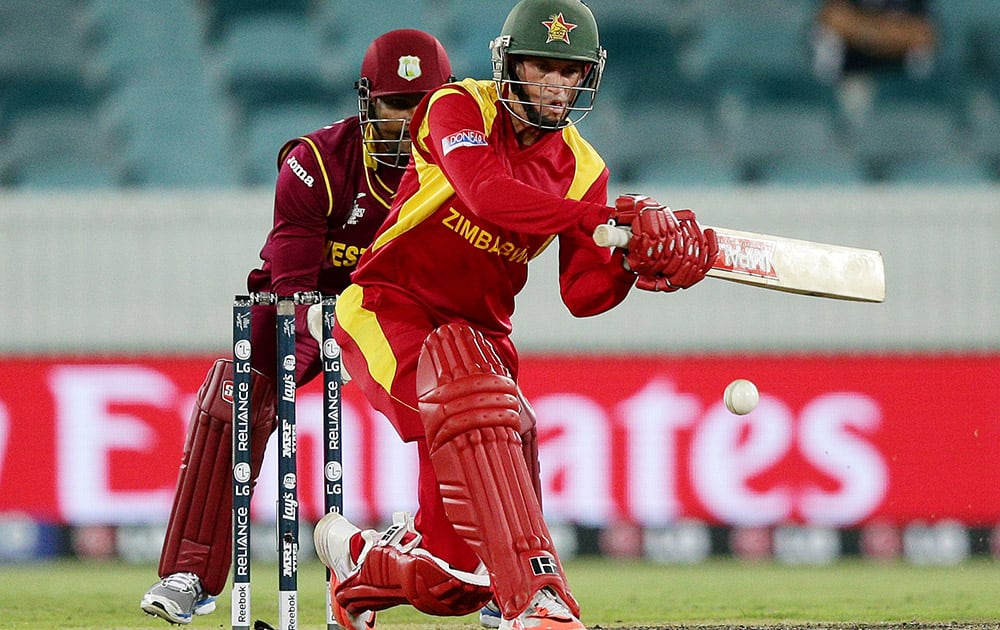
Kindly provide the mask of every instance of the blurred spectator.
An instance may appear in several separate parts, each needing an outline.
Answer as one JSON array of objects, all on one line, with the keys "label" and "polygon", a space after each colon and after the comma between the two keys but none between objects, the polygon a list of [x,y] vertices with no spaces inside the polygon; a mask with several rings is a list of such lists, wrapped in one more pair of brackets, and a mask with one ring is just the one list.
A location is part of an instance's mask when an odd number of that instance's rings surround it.
[{"label": "blurred spectator", "polygon": [[842,106],[847,114],[863,114],[871,105],[873,75],[887,72],[915,79],[925,78],[933,71],[937,29],[929,11],[929,0],[824,0],[817,15],[814,42],[814,72],[820,80],[838,83]]}]

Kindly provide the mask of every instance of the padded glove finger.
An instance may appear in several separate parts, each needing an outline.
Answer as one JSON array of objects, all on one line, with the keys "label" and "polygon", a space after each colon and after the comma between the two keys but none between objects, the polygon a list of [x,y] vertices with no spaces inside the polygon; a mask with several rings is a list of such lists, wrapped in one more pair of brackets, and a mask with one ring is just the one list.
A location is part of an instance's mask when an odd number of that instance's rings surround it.
[{"label": "padded glove finger", "polygon": [[671,284],[664,276],[639,276],[635,284],[636,288],[643,290],[657,292],[673,292],[681,288]]},{"label": "padded glove finger", "polygon": [[665,274],[670,284],[679,288],[688,288],[701,281],[712,267],[718,252],[717,240],[713,230],[702,231],[695,221],[686,221],[681,230],[685,235],[686,250],[683,256],[679,257],[683,262],[675,271]]},{"label": "padded glove finger", "polygon": [[677,267],[671,264],[676,248],[682,245],[676,223],[672,221],[668,211],[661,208],[645,209],[640,212],[632,223],[632,236],[629,243],[627,259],[630,269],[640,275],[660,275]]}]

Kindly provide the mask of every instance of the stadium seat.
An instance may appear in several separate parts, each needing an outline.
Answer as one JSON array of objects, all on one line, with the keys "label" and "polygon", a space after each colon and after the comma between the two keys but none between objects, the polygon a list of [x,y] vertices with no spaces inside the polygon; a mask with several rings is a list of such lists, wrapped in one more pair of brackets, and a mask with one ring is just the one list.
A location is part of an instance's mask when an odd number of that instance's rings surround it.
[{"label": "stadium seat", "polygon": [[15,118],[22,113],[29,113],[41,107],[54,106],[90,106],[97,96],[86,82],[83,67],[85,52],[84,38],[75,23],[78,3],[65,0],[54,0],[49,3],[26,2],[22,0],[11,0],[3,3],[0,17],[0,92],[6,99],[7,115]]},{"label": "stadium seat", "polygon": [[[228,95],[246,112],[267,105],[293,102],[304,99],[313,100],[334,99],[334,90],[343,89],[341,77],[336,71],[342,63],[329,59],[318,33],[308,18],[289,14],[254,14],[235,18],[229,21],[217,47],[216,70],[221,85]],[[360,54],[351,64],[360,63]],[[357,69],[351,68],[352,77]]]},{"label": "stadium seat", "polygon": [[252,119],[247,122],[244,130],[245,138],[241,155],[243,164],[241,175],[243,183],[250,185],[273,185],[277,174],[276,159],[279,150],[285,142],[298,136],[306,134],[347,115],[354,116],[356,111],[347,111],[340,107],[313,105],[308,106],[293,104],[262,109],[257,111]]},{"label": "stadium seat", "polygon": [[[152,133],[162,132],[166,135],[190,135],[218,139],[214,129],[224,132],[232,122],[227,118],[226,105],[203,80],[188,80],[161,81],[154,77],[137,79],[124,84],[109,93],[97,111],[96,119],[103,132],[114,141],[121,142],[145,129]],[[195,133],[189,129],[199,129]]]},{"label": "stadium seat", "polygon": [[704,21],[704,28],[682,52],[678,62],[679,68],[691,77],[712,81],[733,89],[746,89],[757,81],[804,79],[811,77],[809,36],[811,32],[813,11],[809,4],[792,0],[742,0],[720,3],[716,0],[718,12],[713,19]]},{"label": "stadium seat", "polygon": [[950,109],[925,103],[915,103],[899,102],[890,107],[876,109],[856,126],[850,136],[850,146],[874,179],[883,179],[889,176],[894,162],[922,159],[941,159],[943,164],[955,163],[965,139]]},{"label": "stadium seat", "polygon": [[668,186],[697,185],[702,186],[731,186],[741,183],[737,167],[723,154],[702,150],[696,150],[685,153],[676,153],[646,160],[636,165],[622,183],[639,185]]},{"label": "stadium seat", "polygon": [[612,91],[625,101],[640,103],[651,103],[673,94],[671,82],[679,79],[677,67],[677,54],[678,46],[666,24],[660,20],[637,24],[630,20],[611,19],[601,25],[601,42],[608,54],[602,85],[605,90]]},{"label": "stadium seat", "polygon": [[42,168],[25,169],[15,176],[15,186],[24,189],[48,190],[57,189],[88,189],[111,188],[118,186],[118,179],[109,166],[102,162],[85,161],[80,158],[70,160],[56,160],[43,163]]},{"label": "stadium seat", "polygon": [[206,35],[209,42],[215,42],[227,31],[231,23],[248,17],[287,16],[304,17],[308,15],[314,4],[311,0],[208,0],[203,3],[207,15],[206,26]]},{"label": "stadium seat", "polygon": [[892,183],[950,185],[969,185],[984,184],[996,181],[995,173],[990,172],[989,164],[966,153],[949,151],[938,155],[919,155],[911,157],[901,157],[885,164],[881,175],[884,181]]},{"label": "stadium seat", "polygon": [[961,2],[937,2],[932,5],[933,12],[941,29],[937,58],[943,62],[945,71],[983,73],[991,64],[995,70],[1000,70],[1000,4],[995,0],[968,0]]},{"label": "stadium seat", "polygon": [[991,177],[995,180],[1000,180],[1000,100],[992,96],[987,90],[983,90],[974,95],[970,102],[969,123],[969,149],[974,157],[984,164]]},{"label": "stadium seat", "polygon": [[[598,100],[592,113],[579,124],[581,132],[595,147],[605,160],[613,180],[630,181],[640,178],[656,178],[658,169],[663,169],[665,179],[678,180],[679,174],[696,172],[700,181],[731,181],[731,165],[717,138],[709,116],[704,110],[684,100],[623,104],[609,98]],[[685,156],[689,156],[698,168],[689,168],[683,164]]]},{"label": "stadium seat", "polygon": [[117,184],[107,161],[108,154],[99,131],[87,123],[91,111],[80,108],[52,108],[21,117],[11,130],[4,144],[4,151],[0,159],[0,185],[30,188],[92,188],[112,186]]},{"label": "stadium seat", "polygon": [[173,137],[166,134],[143,134],[131,139],[124,149],[115,155],[115,170],[125,185],[133,187],[194,189],[209,188],[232,188],[240,184],[233,158],[224,146],[208,142],[192,142],[188,139]]},{"label": "stadium seat", "polygon": [[744,181],[760,184],[768,184],[784,186],[821,186],[862,184],[866,182],[866,173],[860,163],[841,149],[828,152],[815,152],[808,155],[797,153],[777,155],[756,161],[748,168],[744,167],[741,176]]},{"label": "stadium seat", "polygon": [[627,158],[627,152],[620,139],[624,123],[621,105],[618,101],[610,98],[599,98],[593,110],[576,125],[583,136],[602,156],[612,173],[612,178],[620,169],[621,158]]},{"label": "stadium seat", "polygon": [[[358,5],[349,0],[319,3],[313,19],[322,23],[325,32],[340,44],[350,45],[354,47],[353,55],[359,59],[372,40],[387,31],[403,28],[412,28],[426,31],[436,36],[443,42],[451,25],[464,24],[467,31],[475,31],[482,28],[499,29],[499,23],[491,20],[498,10],[494,3],[469,2],[465,0],[408,0],[404,6],[397,0],[365,0],[364,9],[366,15],[378,16],[377,20],[357,21]],[[474,14],[482,24],[470,20]]]},{"label": "stadium seat", "polygon": [[93,52],[87,59],[86,68],[89,79],[107,89],[139,76],[150,76],[168,79],[172,76],[199,76],[204,72],[203,25],[201,16],[195,4],[189,0],[173,2],[169,21],[165,18],[162,8],[152,3],[123,3],[116,0],[91,0],[84,4],[86,8],[81,19]]},{"label": "stadium seat", "polygon": [[426,1],[425,5],[434,5],[433,9],[425,11],[426,18],[422,28],[438,37],[449,53],[455,76],[461,79],[468,77],[480,79],[491,79],[492,73],[490,43],[497,35],[510,7],[503,3],[470,3],[465,0],[448,0],[441,2]]},{"label": "stadium seat", "polygon": [[[651,43],[655,46],[660,45],[642,37],[641,33],[654,29],[658,32],[666,34],[671,45],[681,47],[704,32],[710,22],[716,20],[721,11],[729,9],[719,0],[606,0],[591,5],[601,29],[601,33],[611,56],[623,55],[621,49],[626,46],[632,49],[627,55],[640,55],[643,47]],[[628,34],[629,29],[636,29],[637,36],[629,39]],[[611,36],[605,37],[606,30]]]},{"label": "stadium seat", "polygon": [[651,22],[657,22],[664,24],[676,20],[678,15],[691,13],[693,8],[700,4],[701,0],[603,0],[591,7],[600,26],[610,22],[638,24]]},{"label": "stadium seat", "polygon": [[234,124],[224,108],[207,87],[198,81],[182,84],[150,80],[130,82],[116,89],[105,102],[96,117],[99,128],[108,138],[114,150],[113,163],[121,173],[120,177],[130,185],[203,187],[234,185],[238,180],[230,151],[230,131]]},{"label": "stadium seat", "polygon": [[725,127],[725,142],[735,156],[741,159],[751,159],[791,154],[809,154],[817,152],[826,152],[836,146],[835,121],[832,112],[824,108],[809,108],[794,104],[771,104],[746,110],[733,116]]},{"label": "stadium seat", "polygon": [[0,92],[0,138],[4,138],[9,128],[8,111],[9,105],[6,97],[1,90]]},{"label": "stadium seat", "polygon": [[682,100],[665,100],[658,103],[630,104],[625,111],[625,119],[628,123],[619,139],[638,158],[653,157],[668,153],[683,153],[687,151],[718,151],[723,149],[716,136],[716,129],[712,120],[705,110]]},{"label": "stadium seat", "polygon": [[1000,8],[997,8],[997,14],[989,25],[973,32],[970,36],[971,62],[974,72],[983,79],[985,83],[992,86],[994,95],[1000,99]]},{"label": "stadium seat", "polygon": [[676,99],[654,103],[630,104],[623,108],[624,125],[613,140],[628,159],[620,178],[629,181],[647,183],[679,184],[684,182],[709,185],[723,185],[735,183],[737,174],[729,153],[720,141],[714,121],[704,109],[686,100]]},{"label": "stadium seat", "polygon": [[353,81],[365,50],[374,39],[388,31],[403,28],[413,28],[425,31],[437,37],[448,51],[455,76],[459,78],[473,77],[483,79],[490,78],[490,56],[488,44],[498,31],[509,8],[502,3],[470,2],[466,0],[411,0],[405,4],[406,10],[402,10],[398,0],[369,0],[364,3],[365,14],[379,16],[377,20],[356,20],[357,5],[347,0],[320,3],[313,16],[325,44],[331,48],[329,59],[337,60]]},{"label": "stadium seat", "polygon": [[862,172],[858,164],[839,144],[833,112],[825,107],[815,107],[793,102],[764,104],[738,112],[724,121],[723,141],[740,169],[742,179],[749,182],[765,182],[802,184],[811,181],[818,183],[862,181]]},{"label": "stadium seat", "polygon": [[[167,3],[108,0],[6,0],[0,3],[0,133],[8,157],[30,127],[44,128],[45,111],[92,111],[102,157],[88,163],[75,152],[43,159],[53,167],[26,169],[0,157],[0,179],[18,187],[80,184],[188,186],[267,184],[274,180],[274,152],[283,140],[355,111],[353,85],[364,50],[375,37],[393,28],[416,27],[436,34],[450,52],[456,76],[486,79],[491,76],[488,43],[496,34],[511,5],[483,0],[366,0],[177,0]],[[606,0],[591,3],[610,57],[595,110],[579,127],[607,161],[613,179],[722,184],[741,182],[796,184],[875,181],[970,183],[1000,179],[1000,2],[989,0],[935,3],[932,7],[941,27],[937,72],[928,80],[915,82],[900,76],[878,76],[870,119],[828,118],[839,111],[834,86],[819,83],[812,75],[809,37],[817,3],[811,0]],[[358,20],[359,11],[378,20]]]},{"label": "stadium seat", "polygon": [[949,108],[956,112],[964,107],[970,83],[969,79],[966,75],[946,72],[939,68],[925,78],[916,79],[903,74],[890,72],[875,75],[874,107],[888,109],[895,107],[896,103],[909,104],[924,104],[935,107]]}]

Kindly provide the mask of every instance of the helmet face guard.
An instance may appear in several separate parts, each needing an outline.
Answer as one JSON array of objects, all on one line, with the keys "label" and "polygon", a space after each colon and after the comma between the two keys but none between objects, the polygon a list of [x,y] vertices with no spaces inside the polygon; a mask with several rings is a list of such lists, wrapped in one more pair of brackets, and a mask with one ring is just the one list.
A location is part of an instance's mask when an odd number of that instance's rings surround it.
[{"label": "helmet face guard", "polygon": [[[566,86],[521,80],[516,76],[516,61],[511,59],[511,55],[506,49],[509,45],[509,36],[502,36],[492,41],[493,55],[494,79],[498,85],[500,94],[499,99],[512,116],[525,123],[549,130],[555,130],[578,122],[591,112],[597,95],[605,61],[605,51],[601,51],[602,56],[597,63],[590,64],[583,80],[577,86]],[[574,92],[561,119],[554,123],[545,122],[539,115],[533,115],[541,109],[541,100],[531,100],[524,88],[528,86],[538,88],[540,92],[546,88],[568,89]],[[517,104],[519,108],[512,108],[512,104]]]},{"label": "helmet face guard", "polygon": [[[524,123],[548,130],[555,130],[580,121],[591,111],[599,89],[606,59],[606,51],[600,47],[596,22],[588,7],[578,0],[521,0],[508,15],[501,32],[490,44],[494,80],[500,94],[500,100],[511,115]],[[568,86],[524,81],[516,73],[517,60],[524,57],[537,57],[582,62],[587,67],[583,78],[576,86]],[[547,88],[568,89],[574,92],[559,121],[545,121],[540,114],[541,103],[528,98],[528,87],[537,88],[539,92]]]},{"label": "helmet face guard", "polygon": [[375,39],[366,51],[361,68],[361,77],[355,84],[358,94],[358,108],[365,154],[380,163],[394,167],[405,167],[409,159],[411,147],[408,118],[385,118],[378,115],[378,101],[405,96],[422,95],[452,80],[450,61],[441,43],[432,35],[416,29],[399,29],[390,31]]},{"label": "helmet face guard", "polygon": [[[411,147],[409,131],[409,120],[405,118],[381,118],[377,116],[375,98],[371,94],[370,82],[367,77],[362,77],[356,84],[358,92],[358,107],[362,130],[362,140],[365,153],[379,163],[394,167],[405,167],[410,157]],[[399,132],[388,132],[399,124]]]}]

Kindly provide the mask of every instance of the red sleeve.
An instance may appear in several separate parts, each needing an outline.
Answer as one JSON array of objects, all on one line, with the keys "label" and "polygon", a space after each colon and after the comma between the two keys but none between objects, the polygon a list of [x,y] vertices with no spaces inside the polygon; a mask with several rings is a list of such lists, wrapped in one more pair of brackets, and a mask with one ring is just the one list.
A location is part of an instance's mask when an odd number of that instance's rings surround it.
[{"label": "red sleeve", "polygon": [[[565,199],[560,196],[542,191],[511,177],[490,146],[484,145],[459,147],[445,154],[442,150],[442,140],[459,132],[470,130],[477,131],[485,137],[485,130],[481,111],[475,101],[464,93],[451,91],[438,98],[428,107],[426,120],[428,133],[424,146],[441,168],[457,195],[473,212],[500,227],[528,234],[559,234],[571,227],[581,227],[586,234],[591,234],[596,226],[606,221],[610,211],[606,204]],[[510,204],[510,199],[517,199],[517,204]]]},{"label": "red sleeve", "polygon": [[[600,314],[618,305],[628,294],[636,280],[636,275],[623,267],[624,253],[620,248],[612,250],[596,247],[590,235],[593,231],[570,230],[559,235],[559,274],[561,300],[575,317],[586,317]],[[607,177],[603,177],[584,195],[584,200],[607,199]]]},{"label": "red sleeve", "polygon": [[[298,291],[313,291],[318,287],[327,227],[327,211],[329,204],[325,188],[320,182],[320,168],[312,152],[305,143],[301,143],[287,154],[280,167],[275,190],[274,221],[267,245],[270,255],[272,279],[272,290],[279,295],[292,295]],[[311,187],[308,183],[309,177],[315,178]],[[290,164],[293,160],[297,166],[294,170]]]}]

